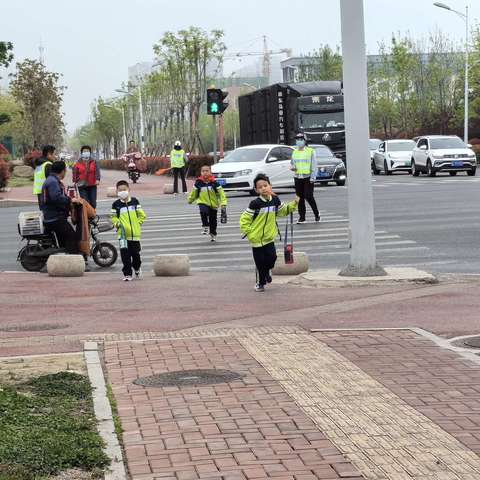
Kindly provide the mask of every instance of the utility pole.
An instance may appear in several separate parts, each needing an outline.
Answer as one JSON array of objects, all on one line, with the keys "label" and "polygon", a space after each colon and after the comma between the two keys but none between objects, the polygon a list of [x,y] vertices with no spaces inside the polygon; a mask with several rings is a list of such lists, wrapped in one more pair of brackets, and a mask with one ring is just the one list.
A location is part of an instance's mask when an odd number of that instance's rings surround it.
[{"label": "utility pole", "polygon": [[214,128],[213,141],[213,148],[214,164],[217,163],[217,128],[216,115],[213,115],[212,118]]},{"label": "utility pole", "polygon": [[121,106],[122,112],[122,117],[123,131],[123,135],[124,151],[126,154],[128,147],[127,142],[126,127],[125,108],[125,107],[122,103],[122,108]]},{"label": "utility pole", "polygon": [[351,253],[350,264],[339,273],[344,276],[369,276],[386,275],[385,271],[377,265],[376,258],[375,233],[373,209],[373,197],[370,166],[369,143],[369,123],[366,56],[363,0],[340,0],[341,14],[344,99],[346,142],[346,151],[348,163],[348,196],[349,218],[351,241]]},{"label": "utility pole", "polygon": [[143,107],[142,94],[142,88],[140,82],[138,86],[139,94],[139,101],[140,121],[140,125],[141,147],[141,152],[143,156],[145,149],[145,142],[144,121]]},{"label": "utility pole", "polygon": [[223,112],[219,117],[219,153],[220,158],[224,158],[224,117]]}]

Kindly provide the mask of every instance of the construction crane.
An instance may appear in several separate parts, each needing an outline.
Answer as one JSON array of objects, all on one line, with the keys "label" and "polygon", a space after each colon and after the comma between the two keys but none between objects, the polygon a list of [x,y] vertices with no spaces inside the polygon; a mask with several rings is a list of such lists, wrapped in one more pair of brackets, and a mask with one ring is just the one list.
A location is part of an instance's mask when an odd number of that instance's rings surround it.
[{"label": "construction crane", "polygon": [[263,52],[242,52],[230,53],[224,56],[224,59],[232,59],[241,57],[254,56],[263,56],[262,70],[262,74],[265,78],[270,79],[271,67],[271,61],[270,59],[271,55],[286,54],[289,56],[292,56],[292,50],[287,48],[276,50],[276,51],[268,49],[267,38],[264,34],[263,39]]}]

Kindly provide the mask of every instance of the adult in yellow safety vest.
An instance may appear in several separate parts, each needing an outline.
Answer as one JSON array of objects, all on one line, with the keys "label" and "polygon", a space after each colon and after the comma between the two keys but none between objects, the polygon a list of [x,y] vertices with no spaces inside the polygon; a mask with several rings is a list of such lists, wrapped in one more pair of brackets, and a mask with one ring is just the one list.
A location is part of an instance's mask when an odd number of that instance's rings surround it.
[{"label": "adult in yellow safety vest", "polygon": [[176,141],[173,148],[170,153],[170,166],[172,170],[174,177],[174,195],[177,195],[178,191],[178,178],[180,174],[182,182],[182,190],[185,195],[187,192],[187,186],[185,176],[185,168],[187,160],[187,155],[183,149],[180,141]]},{"label": "adult in yellow safety vest", "polygon": [[291,168],[294,172],[294,177],[296,193],[300,200],[298,205],[299,217],[297,224],[301,224],[306,223],[306,206],[305,202],[307,201],[313,211],[316,223],[320,221],[320,214],[314,196],[314,184],[317,174],[317,163],[314,149],[307,146],[306,136],[302,133],[300,133],[295,136],[296,147],[292,154]]},{"label": "adult in yellow safety vest", "polygon": [[56,148],[52,145],[45,145],[42,149],[42,157],[38,158],[34,164],[35,169],[34,173],[34,177],[33,194],[37,196],[39,206],[41,209],[42,195],[42,188],[45,181],[49,175],[52,164],[55,159],[55,152]]}]

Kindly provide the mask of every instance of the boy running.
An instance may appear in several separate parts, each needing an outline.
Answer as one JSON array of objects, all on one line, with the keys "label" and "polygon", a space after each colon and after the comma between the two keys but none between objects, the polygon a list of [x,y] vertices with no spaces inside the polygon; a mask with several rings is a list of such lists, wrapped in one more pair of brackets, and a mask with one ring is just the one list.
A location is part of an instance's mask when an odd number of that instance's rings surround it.
[{"label": "boy running", "polygon": [[210,232],[211,242],[215,242],[217,237],[217,211],[219,206],[224,210],[227,205],[227,198],[223,189],[216,181],[215,177],[212,175],[210,166],[206,165],[201,167],[201,174],[195,182],[193,189],[188,198],[188,204],[195,202],[198,204],[203,228],[202,234],[206,235]]},{"label": "boy running", "polygon": [[140,242],[141,236],[141,226],[146,219],[146,215],[139,202],[136,198],[130,196],[129,185],[127,181],[121,180],[116,184],[118,200],[113,203],[111,213],[113,227],[117,228],[120,244],[120,250],[123,267],[124,281],[132,281],[133,277],[132,266],[135,273],[135,279],[141,279],[141,258],[140,254],[141,248]]},{"label": "boy running", "polygon": [[274,240],[278,233],[277,221],[276,216],[284,217],[296,210],[299,200],[298,195],[293,202],[285,204],[273,193],[269,178],[263,174],[258,174],[254,181],[254,187],[259,197],[251,202],[249,206],[242,214],[240,218],[240,228],[242,232],[248,239],[252,246],[254,260],[258,273],[258,280],[255,286],[256,292],[264,292],[266,284],[272,282],[271,271],[274,267],[277,258]]}]

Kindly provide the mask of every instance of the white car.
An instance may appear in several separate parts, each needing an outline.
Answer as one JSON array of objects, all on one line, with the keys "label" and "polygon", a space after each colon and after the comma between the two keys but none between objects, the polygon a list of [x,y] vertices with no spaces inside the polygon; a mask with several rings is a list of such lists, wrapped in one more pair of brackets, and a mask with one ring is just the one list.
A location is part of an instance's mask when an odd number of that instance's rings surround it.
[{"label": "white car", "polygon": [[412,153],[412,165],[411,170],[413,176],[418,176],[421,172],[431,176],[435,176],[437,172],[448,172],[453,176],[459,172],[465,172],[470,176],[475,176],[477,164],[475,152],[457,136],[448,136],[432,135],[418,138],[417,144]]},{"label": "white car", "polygon": [[294,187],[294,173],[290,168],[293,148],[286,145],[252,145],[238,148],[231,152],[216,164],[212,165],[212,173],[216,178],[218,183],[227,191],[245,191],[255,195],[253,180],[260,173],[266,174],[270,179],[273,187]]},{"label": "white car", "polygon": [[390,175],[396,171],[411,171],[411,164],[412,152],[416,145],[413,140],[388,140],[383,142],[382,142],[374,153],[372,168],[373,173],[377,174],[382,170],[386,175]]}]

